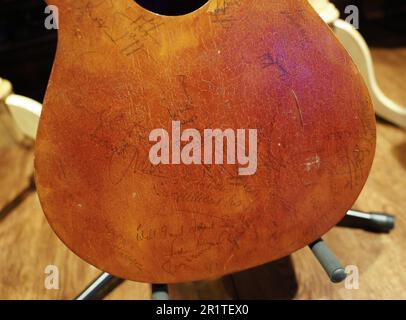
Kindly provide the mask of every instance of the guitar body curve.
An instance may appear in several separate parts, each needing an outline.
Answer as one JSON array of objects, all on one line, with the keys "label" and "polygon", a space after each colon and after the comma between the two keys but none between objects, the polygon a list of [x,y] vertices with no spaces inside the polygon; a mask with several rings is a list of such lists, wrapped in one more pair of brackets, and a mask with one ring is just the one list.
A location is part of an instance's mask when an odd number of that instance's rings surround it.
[{"label": "guitar body curve", "polygon": [[[130,0],[92,0],[88,1],[48,0],[59,7],[58,48],[37,135],[35,165],[38,194],[47,219],[61,240],[80,257],[106,272],[130,280],[158,283],[172,283],[209,278],[253,267],[285,256],[322,236],[340,220],[355,201],[365,183],[373,160],[375,147],[375,118],[367,88],[348,54],[306,1],[232,0],[226,2],[213,0],[191,14],[176,17],[160,16],[149,12]],[[251,171],[247,171],[244,163],[229,158],[228,140],[213,153],[212,164],[205,156],[206,143],[205,134],[209,129],[235,134],[235,150],[257,150]],[[191,153],[184,150],[187,141],[178,141],[184,134],[201,143],[200,153],[194,148],[193,163],[185,163]],[[166,146],[152,156],[154,145],[168,138]],[[249,140],[249,129],[256,133],[256,139]],[[245,131],[245,140],[237,134]]]}]

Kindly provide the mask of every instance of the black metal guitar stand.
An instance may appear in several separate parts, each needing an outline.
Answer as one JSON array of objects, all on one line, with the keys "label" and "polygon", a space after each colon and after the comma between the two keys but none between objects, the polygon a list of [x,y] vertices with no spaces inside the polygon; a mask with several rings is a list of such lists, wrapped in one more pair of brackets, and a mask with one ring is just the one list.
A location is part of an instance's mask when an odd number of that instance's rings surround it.
[{"label": "black metal guitar stand", "polygon": [[[77,296],[74,300],[101,300],[103,299],[123,282],[124,280],[111,275],[107,273],[102,273],[99,277],[92,282],[82,293]],[[164,284],[152,284],[152,300],[169,300],[169,296],[168,285]]]},{"label": "black metal guitar stand", "polygon": [[[373,232],[380,233],[389,233],[395,226],[395,217],[385,213],[365,212],[350,210],[343,219],[337,226],[344,227],[362,229]],[[331,282],[336,283],[344,281],[346,277],[345,269],[323,240],[320,239],[309,245],[309,247],[325,271]],[[99,300],[104,298],[125,280],[113,276],[107,273],[103,273],[95,280],[79,295],[74,300]],[[169,300],[168,286],[165,284],[152,284],[152,300]]]}]

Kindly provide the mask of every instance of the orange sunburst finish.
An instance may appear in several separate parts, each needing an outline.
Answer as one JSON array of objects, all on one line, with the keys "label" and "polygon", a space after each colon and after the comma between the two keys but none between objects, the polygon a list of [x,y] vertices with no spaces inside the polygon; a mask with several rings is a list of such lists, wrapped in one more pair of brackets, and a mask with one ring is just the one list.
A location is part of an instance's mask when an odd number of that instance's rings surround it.
[{"label": "orange sunburst finish", "polygon": [[[374,114],[366,87],[348,54],[306,1],[280,0],[229,0],[225,9],[223,1],[212,0],[198,10],[185,16],[169,17],[152,14],[130,0],[105,1],[48,0],[59,7],[60,28],[57,54],[45,101],[36,144],[36,178],[39,196],[48,221],[64,243],[82,258],[103,270],[124,278],[139,281],[169,283],[209,278],[259,265],[289,254],[321,236],[339,221],[354,202],[362,188],[368,175],[375,151],[375,129]],[[181,121],[183,129],[194,128],[201,132],[206,128],[258,129],[258,168],[253,176],[239,176],[237,165],[152,165],[147,156],[152,145],[148,138],[150,131],[157,128],[170,129],[172,121]]]}]

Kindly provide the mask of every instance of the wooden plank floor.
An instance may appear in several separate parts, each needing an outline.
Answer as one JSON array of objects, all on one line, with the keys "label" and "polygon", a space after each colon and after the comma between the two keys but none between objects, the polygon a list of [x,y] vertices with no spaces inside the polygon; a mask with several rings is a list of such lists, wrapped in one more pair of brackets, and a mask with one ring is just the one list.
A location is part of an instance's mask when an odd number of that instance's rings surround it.
[{"label": "wooden plank floor", "polygon": [[[397,229],[389,234],[379,235],[359,230],[335,228],[326,235],[325,239],[345,265],[356,265],[360,271],[360,289],[348,290],[341,284],[330,284],[324,273],[307,248],[303,249],[280,261],[220,279],[171,286],[170,291],[172,299],[234,299],[238,298],[281,299],[406,299],[406,132],[383,121],[378,122],[378,148],[371,176],[355,207],[362,210],[383,211],[397,215]],[[83,261],[68,250],[54,234],[43,216],[35,190],[29,187],[32,173],[32,150],[16,148],[0,149],[0,299],[71,299],[82,290],[87,283],[99,274],[98,270]],[[386,93],[395,100],[406,104],[406,48],[396,49],[374,49],[373,54],[379,81]],[[150,285],[127,281],[110,295],[108,299],[150,299]],[[44,270],[49,264],[59,267],[60,290],[47,290],[44,285],[45,275]],[[13,201],[18,194],[22,195]]]}]

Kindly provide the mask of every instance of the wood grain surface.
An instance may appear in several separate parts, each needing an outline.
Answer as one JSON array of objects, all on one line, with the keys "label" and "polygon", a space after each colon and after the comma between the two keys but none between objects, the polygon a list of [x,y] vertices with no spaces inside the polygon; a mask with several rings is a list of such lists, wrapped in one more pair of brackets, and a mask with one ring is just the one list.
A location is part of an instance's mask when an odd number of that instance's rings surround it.
[{"label": "wood grain surface", "polygon": [[[396,230],[389,234],[379,235],[359,230],[335,228],[324,237],[344,265],[357,265],[360,270],[360,290],[346,290],[343,284],[330,284],[324,273],[307,248],[294,253],[291,257],[257,268],[220,279],[176,285],[170,287],[171,297],[175,299],[212,299],[253,298],[272,299],[276,298],[293,299],[391,299],[406,299],[406,212],[406,132],[380,120],[378,126],[377,152],[371,175],[355,207],[362,210],[383,211],[397,215]],[[17,147],[13,149],[1,150],[0,185],[1,208],[10,208],[0,221],[0,299],[71,299],[83,289],[87,283],[99,274],[98,270],[81,260],[66,248],[57,238],[46,221],[34,191],[11,206],[7,205],[17,194],[16,190],[24,191],[29,185],[29,178],[32,172],[27,173],[26,168],[31,166],[32,157]],[[406,103],[406,66],[405,61],[406,49],[374,49],[373,54],[379,81],[387,94],[401,103]],[[127,281],[108,297],[111,299],[150,299],[150,285]],[[60,290],[46,290],[44,286],[45,275],[44,270],[47,265],[56,265],[60,271]]]}]

